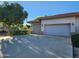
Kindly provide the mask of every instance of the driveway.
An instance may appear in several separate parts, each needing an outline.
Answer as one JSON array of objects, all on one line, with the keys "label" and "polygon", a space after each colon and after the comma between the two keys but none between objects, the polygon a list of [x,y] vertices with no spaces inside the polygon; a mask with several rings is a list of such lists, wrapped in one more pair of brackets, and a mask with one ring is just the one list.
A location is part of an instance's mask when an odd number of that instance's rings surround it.
[{"label": "driveway", "polygon": [[2,41],[0,44],[1,46],[0,51],[1,49],[0,53],[0,57],[7,57],[11,58],[9,57],[14,58],[71,58],[73,54],[72,52],[71,39],[70,37],[64,37],[52,36],[38,35],[21,35],[19,36],[13,36],[13,40],[12,38],[11,42],[7,41]]}]

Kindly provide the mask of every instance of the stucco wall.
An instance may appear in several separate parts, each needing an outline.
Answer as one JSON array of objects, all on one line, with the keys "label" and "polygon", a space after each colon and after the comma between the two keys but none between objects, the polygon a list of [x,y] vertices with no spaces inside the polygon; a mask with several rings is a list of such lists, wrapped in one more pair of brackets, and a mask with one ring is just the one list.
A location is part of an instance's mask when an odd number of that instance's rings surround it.
[{"label": "stucco wall", "polygon": [[40,34],[41,32],[41,24],[39,23],[32,23],[32,33],[35,33]]},{"label": "stucco wall", "polygon": [[2,30],[6,31],[9,31],[9,29],[7,25],[4,25],[1,21],[0,26],[0,31],[4,31]]},{"label": "stucco wall", "polygon": [[79,33],[79,17],[76,17],[76,33]]},{"label": "stucco wall", "polygon": [[[76,28],[75,30],[75,17],[67,17],[65,18],[59,18],[55,19],[43,20],[41,22],[41,31],[45,30],[44,29],[44,25],[47,24],[65,24],[69,23],[70,24],[70,28],[71,32],[75,32]],[[72,25],[72,23],[73,23],[73,24]]]},{"label": "stucco wall", "polygon": [[0,31],[4,30],[3,29],[3,23],[0,23]]}]

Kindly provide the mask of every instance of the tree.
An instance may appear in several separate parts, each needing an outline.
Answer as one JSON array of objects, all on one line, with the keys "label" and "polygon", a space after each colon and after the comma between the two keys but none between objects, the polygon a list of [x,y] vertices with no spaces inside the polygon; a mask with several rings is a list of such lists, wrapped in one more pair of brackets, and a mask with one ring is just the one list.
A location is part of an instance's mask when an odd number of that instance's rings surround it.
[{"label": "tree", "polygon": [[1,5],[0,6],[0,22],[4,22],[4,23],[9,25],[14,24],[23,24],[24,19],[27,18],[28,14],[26,10],[25,12],[24,9],[20,4],[16,3],[11,3],[5,2]]},{"label": "tree", "polygon": [[3,22],[4,28],[6,24],[7,25],[9,30],[8,33],[10,33],[11,25],[23,24],[24,19],[28,17],[28,15],[27,11],[24,11],[24,9],[20,4],[16,3],[11,3],[5,2],[1,5],[0,6],[0,22]]}]

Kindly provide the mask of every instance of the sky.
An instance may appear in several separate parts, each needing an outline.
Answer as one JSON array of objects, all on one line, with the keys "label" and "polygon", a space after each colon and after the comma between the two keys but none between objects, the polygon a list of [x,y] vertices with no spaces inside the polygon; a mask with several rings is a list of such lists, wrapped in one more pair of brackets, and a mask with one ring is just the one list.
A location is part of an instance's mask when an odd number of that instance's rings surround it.
[{"label": "sky", "polygon": [[[24,23],[25,25],[27,21],[29,21],[33,20],[37,17],[42,16],[47,16],[59,14],[73,12],[79,12],[79,1],[15,1],[17,2],[23,6],[25,11],[29,12],[28,13],[28,17],[29,18],[25,19]],[[0,2],[1,5],[3,2]],[[13,1],[9,2],[12,3],[12,2]],[[13,3],[15,2],[14,0]]]}]

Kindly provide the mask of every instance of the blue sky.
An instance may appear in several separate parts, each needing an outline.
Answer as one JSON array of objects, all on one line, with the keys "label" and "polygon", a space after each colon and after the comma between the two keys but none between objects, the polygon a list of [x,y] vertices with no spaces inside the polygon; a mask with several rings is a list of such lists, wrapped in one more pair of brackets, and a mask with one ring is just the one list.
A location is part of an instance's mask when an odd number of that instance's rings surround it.
[{"label": "blue sky", "polygon": [[[67,1],[69,2],[65,1],[64,2],[60,1],[59,2],[57,1],[15,1],[17,2],[23,6],[24,7],[24,11],[25,9],[28,13],[29,14],[28,17],[24,23],[26,23],[26,21],[34,20],[35,18],[39,16],[43,16],[48,15],[48,16],[53,15],[64,13],[69,12],[78,12],[79,10],[79,2],[77,1],[72,1],[74,2],[70,1]],[[0,3],[2,3],[1,1]],[[11,0],[11,2],[12,2],[12,1]]]}]

